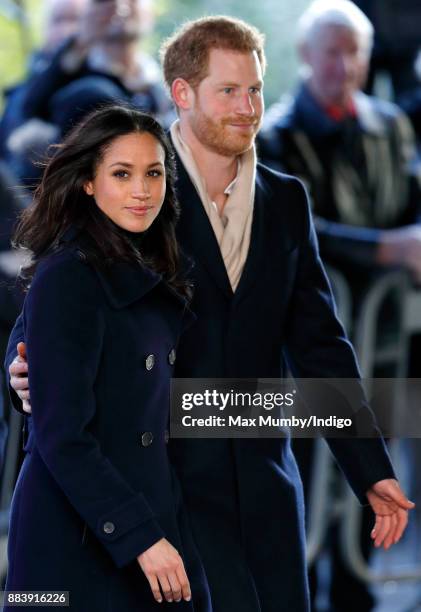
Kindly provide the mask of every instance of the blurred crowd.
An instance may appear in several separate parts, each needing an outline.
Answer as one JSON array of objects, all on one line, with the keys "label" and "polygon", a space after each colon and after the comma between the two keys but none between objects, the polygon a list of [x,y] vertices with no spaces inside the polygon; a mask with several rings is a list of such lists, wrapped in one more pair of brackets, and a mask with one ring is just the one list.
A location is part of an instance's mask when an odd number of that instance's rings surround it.
[{"label": "blurred crowd", "polygon": [[[313,3],[297,24],[297,49],[302,67],[293,92],[280,92],[279,101],[269,108],[258,140],[259,160],[277,170],[301,177],[309,191],[323,261],[340,271],[350,287],[352,298],[352,316],[355,321],[366,292],[379,275],[394,268],[406,270],[415,289],[421,282],[421,167],[419,158],[421,131],[421,3],[410,0],[360,0],[343,13],[323,10],[323,2]],[[19,212],[31,201],[31,193],[42,171],[41,163],[51,143],[57,143],[86,112],[106,102],[124,100],[152,113],[167,129],[176,115],[163,85],[157,61],[142,49],[142,39],[154,29],[153,0],[47,0],[44,45],[29,57],[26,79],[4,92],[5,104],[0,123],[0,352],[4,354],[7,338],[21,305],[22,295],[13,282],[20,262],[9,246],[14,224]],[[332,611],[370,611],[375,603],[364,584],[350,574],[337,557],[333,546],[331,552],[337,572],[330,595]],[[3,454],[8,413],[7,394],[0,389],[0,412],[7,417],[0,421],[0,467]],[[297,451],[306,485],[313,449],[304,443]],[[416,341],[408,374],[419,376]],[[312,577],[313,591],[317,591],[317,574]],[[269,66],[269,70],[283,69],[281,60],[278,66]],[[368,556],[368,546],[363,545],[363,553]]]}]

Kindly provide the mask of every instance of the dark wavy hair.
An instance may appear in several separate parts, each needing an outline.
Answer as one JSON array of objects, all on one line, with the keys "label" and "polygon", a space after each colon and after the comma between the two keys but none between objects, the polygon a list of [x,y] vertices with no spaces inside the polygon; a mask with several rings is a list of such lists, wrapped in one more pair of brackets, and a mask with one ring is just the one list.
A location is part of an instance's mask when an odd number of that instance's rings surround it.
[{"label": "dark wavy hair", "polygon": [[[190,298],[190,286],[182,276],[179,267],[179,250],[175,235],[175,227],[179,214],[179,208],[175,192],[175,163],[174,154],[163,129],[153,117],[125,104],[106,105],[92,112],[70,131],[62,143],[53,147],[53,154],[46,163],[42,179],[34,194],[34,202],[22,214],[13,239],[14,246],[28,250],[31,254],[31,259],[21,272],[21,279],[27,286],[34,274],[39,261],[45,256],[62,248],[64,236],[71,227],[80,230],[84,238],[82,251],[87,261],[102,266],[123,261],[146,265],[163,276],[167,283],[183,295]],[[158,140],[165,153],[166,195],[160,212],[150,228],[135,238],[118,226],[102,212],[93,199],[85,193],[84,184],[94,178],[98,166],[107,148],[115,138],[133,133],[150,133]]]}]

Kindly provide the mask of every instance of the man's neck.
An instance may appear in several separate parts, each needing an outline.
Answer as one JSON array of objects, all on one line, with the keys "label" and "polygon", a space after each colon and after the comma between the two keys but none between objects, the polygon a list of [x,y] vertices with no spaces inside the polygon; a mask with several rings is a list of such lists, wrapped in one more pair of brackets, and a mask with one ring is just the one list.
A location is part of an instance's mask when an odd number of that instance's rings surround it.
[{"label": "man's neck", "polygon": [[311,79],[310,79],[307,84],[310,91],[313,96],[317,102],[323,109],[332,108],[334,107],[343,111],[347,111],[352,104],[352,97],[348,96],[344,96],[333,99],[325,96],[323,91],[319,89]]},{"label": "man's neck", "polygon": [[187,123],[180,122],[180,131],[181,137],[190,149],[199,172],[205,183],[207,192],[211,200],[216,203],[219,213],[221,214],[227,199],[225,192],[228,185],[233,181],[237,174],[238,168],[238,156],[224,156],[210,150],[199,141]]}]

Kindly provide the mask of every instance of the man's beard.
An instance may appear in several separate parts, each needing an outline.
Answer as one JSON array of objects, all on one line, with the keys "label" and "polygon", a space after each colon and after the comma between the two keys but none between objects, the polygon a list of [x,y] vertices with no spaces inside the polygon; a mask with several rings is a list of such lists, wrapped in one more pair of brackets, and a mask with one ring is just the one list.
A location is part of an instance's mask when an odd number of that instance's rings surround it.
[{"label": "man's beard", "polygon": [[[251,149],[254,143],[257,132],[260,126],[260,118],[255,116],[251,118],[223,118],[216,122],[196,107],[195,112],[192,116],[191,123],[191,127],[196,137],[203,146],[220,155],[230,157],[234,155],[240,155]],[[253,125],[253,131],[242,133],[230,127],[231,122],[233,124],[237,123]]]}]

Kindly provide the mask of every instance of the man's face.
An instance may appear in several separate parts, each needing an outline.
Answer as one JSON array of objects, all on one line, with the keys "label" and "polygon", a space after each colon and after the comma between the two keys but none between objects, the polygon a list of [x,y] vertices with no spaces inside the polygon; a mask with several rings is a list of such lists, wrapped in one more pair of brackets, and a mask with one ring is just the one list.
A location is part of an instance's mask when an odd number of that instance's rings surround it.
[{"label": "man's face", "polygon": [[327,25],[321,27],[313,39],[308,42],[302,50],[303,59],[310,67],[312,72],[310,83],[316,94],[325,104],[335,104],[342,105],[347,103],[354,92],[358,90],[363,86],[367,73],[369,61],[369,49],[364,45],[360,35],[346,27],[337,25]]},{"label": "man's face", "polygon": [[118,43],[122,41],[136,41],[142,32],[141,22],[142,4],[142,0],[92,0],[93,5],[98,11],[97,15],[98,27],[101,31],[101,38],[106,41]]},{"label": "man's face", "polygon": [[240,155],[252,147],[261,122],[264,109],[262,69],[256,52],[244,53],[221,49],[212,49],[209,54],[208,73],[194,91],[194,106],[188,113],[187,119],[194,134],[201,144],[213,152],[226,156]]},{"label": "man's face", "polygon": [[67,38],[75,33],[79,25],[79,20],[85,8],[86,0],[55,0],[50,3],[50,11],[47,19],[44,48],[49,51],[53,51]]}]

